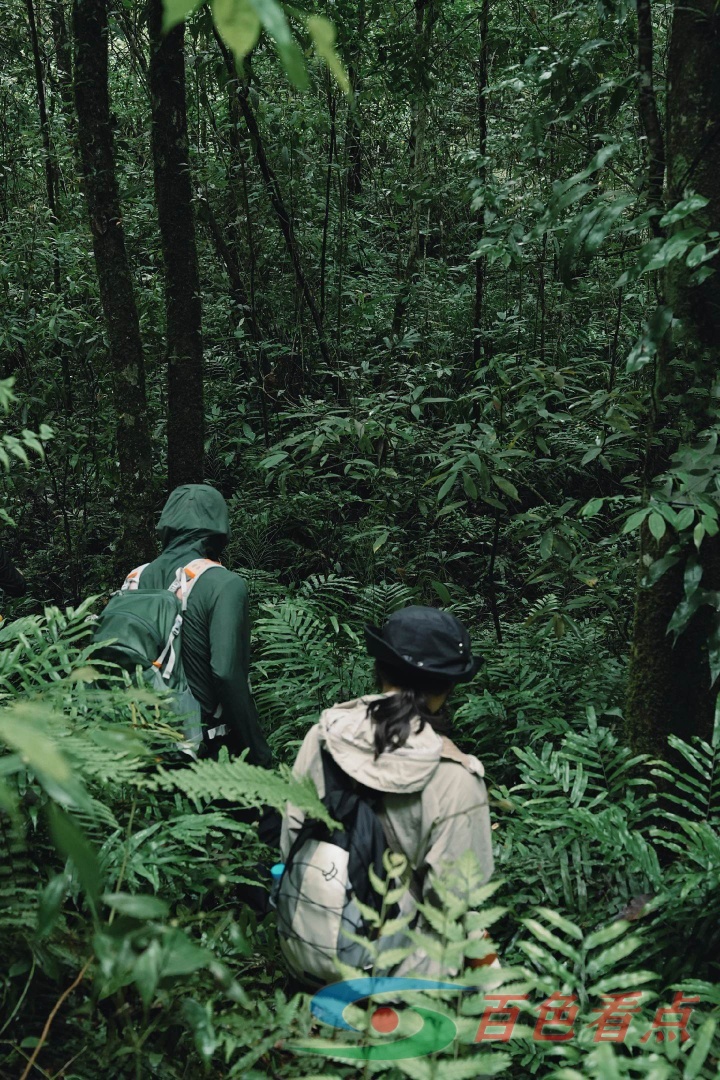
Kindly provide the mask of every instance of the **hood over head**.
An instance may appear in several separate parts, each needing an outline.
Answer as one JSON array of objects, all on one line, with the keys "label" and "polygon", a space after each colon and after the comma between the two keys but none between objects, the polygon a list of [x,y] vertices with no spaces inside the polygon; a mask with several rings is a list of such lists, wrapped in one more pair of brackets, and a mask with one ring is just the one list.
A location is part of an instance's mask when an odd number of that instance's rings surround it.
[{"label": "hood over head", "polygon": [[319,720],[320,740],[343,771],[360,783],[374,790],[391,793],[409,793],[422,790],[437,768],[443,754],[443,740],[427,723],[421,731],[413,730],[403,747],[381,754],[376,761],[373,734],[373,723],[367,711],[367,705],[381,695],[370,695],[325,709]]},{"label": "hood over head", "polygon": [[177,540],[196,542],[216,537],[220,546],[225,546],[229,537],[229,518],[227,504],[221,493],[209,485],[190,484],[177,487],[169,497],[162,511],[157,527],[164,548]]}]

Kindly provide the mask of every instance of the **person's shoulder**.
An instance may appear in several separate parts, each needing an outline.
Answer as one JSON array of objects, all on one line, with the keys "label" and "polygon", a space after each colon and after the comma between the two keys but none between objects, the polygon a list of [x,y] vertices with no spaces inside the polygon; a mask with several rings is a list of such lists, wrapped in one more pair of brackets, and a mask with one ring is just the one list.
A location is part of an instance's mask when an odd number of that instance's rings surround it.
[{"label": "person's shoulder", "polygon": [[206,569],[197,585],[204,583],[206,589],[224,593],[227,591],[233,597],[245,596],[248,591],[246,582],[241,575],[220,564]]},{"label": "person's shoulder", "polygon": [[[468,767],[467,763],[455,758],[443,756],[423,793],[425,798],[431,802],[437,813],[444,817],[487,803],[487,790],[480,771]],[[472,758],[478,765],[477,759]]]},{"label": "person's shoulder", "polygon": [[322,773],[321,756],[320,725],[316,723],[307,730],[298,752],[293,769],[293,774],[297,777],[312,774],[318,769]]}]

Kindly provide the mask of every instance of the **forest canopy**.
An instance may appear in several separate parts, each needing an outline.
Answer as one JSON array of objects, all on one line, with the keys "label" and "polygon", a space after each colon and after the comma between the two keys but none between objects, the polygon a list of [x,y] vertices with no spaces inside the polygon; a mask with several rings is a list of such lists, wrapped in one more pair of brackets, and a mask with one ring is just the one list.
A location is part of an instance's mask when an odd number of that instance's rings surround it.
[{"label": "forest canopy", "polygon": [[[537,1077],[709,1079],[718,1075],[720,562],[718,414],[720,358],[720,15],[713,4],[556,0],[333,0],[302,7],[262,0],[0,0],[0,461],[2,546],[27,580],[25,598],[3,597],[0,654],[0,1075],[51,1078],[243,1076]],[[465,906],[446,894],[433,917],[451,950],[473,924],[489,930],[504,965],[499,993],[522,1003],[513,1037],[478,1037],[488,983],[471,974],[472,992],[423,999],[455,1024],[455,1041],[415,1058],[322,1061],[318,1038],[331,1038],[286,977],[271,916],[261,920],[241,897],[272,854],[260,843],[253,812],[291,800],[311,814],[327,815],[312,785],[291,779],[289,767],[320,710],[375,688],[361,629],[412,603],[445,608],[462,620],[484,665],[450,700],[455,742],[485,764],[497,868],[489,887],[464,863]],[[102,666],[89,622],[131,569],[158,555],[157,517],[173,487],[205,483],[220,491],[230,506],[230,542],[222,559],[249,587],[253,695],[277,767],[267,771],[237,758],[185,764],[168,752],[178,738],[168,703]],[[545,1003],[556,995],[563,1039],[533,1038]],[[599,1029],[600,1011],[613,1005],[621,1018]],[[366,1011],[363,1040],[376,1047]]]}]

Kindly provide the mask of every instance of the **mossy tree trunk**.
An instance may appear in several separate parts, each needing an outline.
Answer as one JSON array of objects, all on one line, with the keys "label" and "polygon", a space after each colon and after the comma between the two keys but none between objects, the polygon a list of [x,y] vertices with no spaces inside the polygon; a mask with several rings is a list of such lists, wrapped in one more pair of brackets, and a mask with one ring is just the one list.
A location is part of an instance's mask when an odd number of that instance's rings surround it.
[{"label": "mossy tree trunk", "polygon": [[74,0],[73,12],[75,97],[85,193],[103,313],[106,326],[110,368],[112,373],[119,472],[118,508],[120,512],[121,533],[116,546],[118,568],[139,563],[154,556],[152,457],[145,388],[144,359],[131,273],[127,257],[115,165],[108,85],[108,23],[107,0]]},{"label": "mossy tree trunk", "polygon": [[204,412],[200,282],[197,256],[187,126],[184,47],[184,23],[179,24],[166,35],[162,34],[163,0],[151,0],[148,15],[150,38],[150,63],[149,68],[152,115],[152,142],[155,190],[165,275],[168,412],[167,420],[168,478],[170,489],[185,483],[201,483],[204,478]]},{"label": "mossy tree trunk", "polygon": [[[686,739],[696,734],[711,737],[719,685],[712,686],[708,658],[708,637],[717,613],[707,604],[701,607],[675,644],[665,630],[683,595],[683,571],[689,551],[682,551],[680,562],[649,588],[639,587],[636,601],[626,714],[629,741],[638,750],[666,756],[668,734],[674,733]],[[701,0],[691,5],[676,0],[670,40],[666,128],[667,202],[671,206],[691,190],[709,201],[691,222],[720,232],[720,15],[713,0]],[[717,257],[710,263],[715,272],[699,284],[691,280],[694,271],[678,258],[667,269],[664,284],[665,298],[676,320],[675,344],[660,348],[655,392],[658,421],[649,441],[658,449],[648,451],[656,472],[665,467],[672,448],[658,430],[667,419],[675,430],[680,427],[687,443],[710,426],[714,387],[720,373],[720,266]],[[704,537],[699,552],[703,589],[720,589],[720,537]],[[644,527],[641,539],[641,574],[678,539],[670,531],[658,543]],[[688,227],[688,219],[672,227],[677,230]],[[657,176],[650,175],[657,190]]]}]

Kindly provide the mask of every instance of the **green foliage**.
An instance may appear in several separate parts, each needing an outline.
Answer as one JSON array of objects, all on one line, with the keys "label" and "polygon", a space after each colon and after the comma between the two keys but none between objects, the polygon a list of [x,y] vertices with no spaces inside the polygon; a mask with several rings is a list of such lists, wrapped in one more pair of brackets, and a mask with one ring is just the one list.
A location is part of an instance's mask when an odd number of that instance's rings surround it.
[{"label": "green foliage", "polygon": [[[284,7],[275,0],[213,0],[210,5],[213,19],[218,31],[231,50],[239,66],[256,45],[263,28],[274,41],[279,57],[290,80],[299,89],[307,89],[309,83],[303,54],[292,34]],[[320,15],[304,16],[306,28],[314,44],[318,56],[324,59],[342,90],[347,94],[350,88],[347,75],[335,48],[336,32],[330,20]],[[163,0],[165,33],[187,19],[199,6],[197,0]],[[303,13],[288,8],[296,18]]]},{"label": "green foliage", "polygon": [[[305,998],[286,983],[271,918],[259,926],[239,893],[265,859],[254,822],[258,807],[292,800],[321,815],[314,793],[288,776],[297,746],[321,709],[374,688],[361,630],[408,602],[448,605],[467,623],[485,664],[473,685],[457,688],[450,707],[455,738],[485,762],[501,887],[492,899],[465,868],[466,903],[440,881],[438,909],[426,907],[427,951],[461,961],[484,946],[465,942],[466,932],[490,925],[505,968],[502,985],[532,996],[517,1037],[500,1048],[474,1044],[490,978],[465,970],[474,992],[416,1002],[457,1022],[459,1039],[428,1059],[363,1063],[365,1075],[433,1077],[704,1078],[718,1072],[718,740],[672,737],[666,761],[648,761],[624,746],[623,704],[640,538],[645,589],[675,567],[683,588],[665,622],[673,640],[707,615],[709,676],[720,673],[720,616],[712,560],[718,530],[717,373],[663,293],[663,276],[687,275],[690,291],[712,281],[718,242],[705,196],[679,189],[661,210],[646,203],[647,140],[638,138],[635,11],[626,3],[490,7],[487,89],[481,90],[477,7],[437,0],[407,10],[346,0],[299,9],[271,0],[165,0],[166,30],[185,20],[189,138],[203,298],[206,415],[204,476],[231,500],[232,537],[225,561],[246,576],[252,597],[254,694],[281,768],[269,776],[240,761],[188,765],[172,754],[179,735],[166,704],[111,677],[92,657],[87,596],[114,588],[119,521],[115,412],[76,152],[77,133],[63,42],[71,24],[66,3],[36,8],[51,154],[45,155],[24,6],[2,1],[2,168],[0,172],[0,381],[3,544],[31,583],[27,600],[3,600],[0,660],[0,928],[6,960],[0,980],[0,1072],[19,1076],[60,996],[84,973],[57,1013],[37,1065],[49,1075],[112,1076],[317,1076],[328,1062],[292,1051],[293,1039],[318,1039]],[[121,3],[110,13],[110,91],[123,221],[143,335],[158,491],[163,485],[166,399],[161,261],[147,139],[146,29],[140,5]],[[600,991],[638,990],[645,995],[623,1046],[595,1044],[588,1025]],[[540,999],[561,990],[580,998],[582,1036],[565,1045],[531,1039]],[[655,1009],[679,990],[701,996],[685,1043],[640,1043]],[[236,58],[264,154],[264,167],[214,39],[215,28]],[[669,15],[654,5],[656,84],[666,76]],[[333,1059],[331,1076],[358,1076],[357,1063]],[[487,141],[482,145],[478,101],[487,104]],[[55,213],[47,208],[48,165],[54,179]],[[290,222],[296,247],[291,252],[278,226]]]}]

